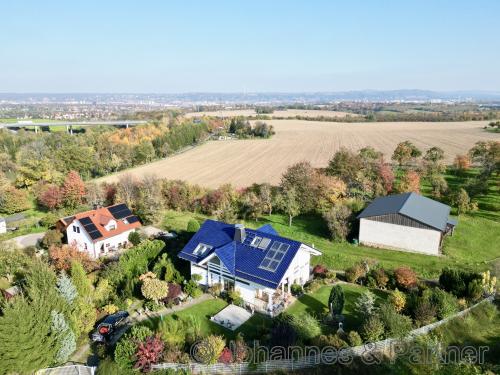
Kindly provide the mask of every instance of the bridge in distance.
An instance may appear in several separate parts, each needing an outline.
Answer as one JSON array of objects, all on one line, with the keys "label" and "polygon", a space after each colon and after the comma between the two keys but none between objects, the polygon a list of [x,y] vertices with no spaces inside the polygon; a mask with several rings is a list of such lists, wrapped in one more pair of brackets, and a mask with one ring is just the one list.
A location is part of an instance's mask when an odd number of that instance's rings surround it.
[{"label": "bridge in distance", "polygon": [[100,126],[104,125],[111,126],[124,126],[126,127],[139,125],[148,123],[147,121],[133,120],[116,120],[112,121],[78,121],[56,122],[41,122],[25,121],[21,121],[10,123],[0,123],[0,128],[19,128],[28,127],[33,128],[37,134],[39,127],[60,127],[65,126],[68,133],[72,134],[74,126],[84,127],[91,126]]}]

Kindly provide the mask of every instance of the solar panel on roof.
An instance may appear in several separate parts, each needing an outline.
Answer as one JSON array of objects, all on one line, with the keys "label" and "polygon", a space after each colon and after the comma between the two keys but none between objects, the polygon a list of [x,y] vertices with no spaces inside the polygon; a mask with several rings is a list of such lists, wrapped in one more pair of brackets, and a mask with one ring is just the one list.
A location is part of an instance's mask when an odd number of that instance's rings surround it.
[{"label": "solar panel on roof", "polygon": [[278,241],[274,241],[270,249],[261,263],[259,268],[273,272],[275,272],[283,259],[290,246],[288,244],[282,243]]},{"label": "solar panel on roof", "polygon": [[83,224],[81,225],[87,225],[92,223],[92,222],[89,217],[84,217],[78,220]]},{"label": "solar panel on roof", "polygon": [[120,205],[113,206],[108,208],[108,209],[115,219],[121,219],[132,215],[132,213],[128,207],[124,204],[118,204]]},{"label": "solar panel on roof", "polygon": [[139,221],[138,217],[134,215],[132,216],[126,218],[128,219],[126,219],[129,224],[132,224]]},{"label": "solar panel on roof", "polygon": [[102,235],[100,231],[98,230],[94,230],[96,231],[87,232],[90,237],[94,240],[99,238],[103,236]]}]

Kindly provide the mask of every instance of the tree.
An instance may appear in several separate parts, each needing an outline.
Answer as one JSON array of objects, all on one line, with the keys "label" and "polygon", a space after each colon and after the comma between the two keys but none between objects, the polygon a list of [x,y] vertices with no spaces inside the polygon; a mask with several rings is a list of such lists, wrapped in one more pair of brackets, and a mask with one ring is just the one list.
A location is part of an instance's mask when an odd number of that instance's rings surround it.
[{"label": "tree", "polygon": [[315,172],[313,175],[312,185],[314,189],[315,205],[316,210],[321,211],[325,211],[333,205],[339,203],[339,200],[347,194],[347,186],[339,177],[329,176],[319,172]]},{"label": "tree", "polygon": [[290,192],[294,191],[296,195],[296,203],[298,206],[300,211],[304,212],[308,212],[314,209],[315,205],[315,201],[313,181],[314,170],[309,162],[304,161],[295,164],[289,167],[282,176],[280,185],[286,196]]},{"label": "tree", "polygon": [[262,203],[267,211],[268,215],[272,215],[273,205],[273,198],[271,185],[267,183],[265,183],[260,186],[259,191],[259,198]]},{"label": "tree", "polygon": [[72,353],[76,350],[76,338],[74,332],[72,331],[63,314],[53,310],[51,311],[52,321],[52,325],[51,329],[59,341],[58,350],[55,356],[55,362],[59,364],[66,363]]},{"label": "tree", "polygon": [[481,174],[488,177],[494,172],[500,172],[500,141],[479,141],[469,150],[469,154],[473,162],[480,164],[482,168]]},{"label": "tree", "polygon": [[341,314],[343,309],[345,300],[344,295],[343,289],[340,285],[336,285],[332,287],[329,297],[328,304],[330,311],[333,316]]},{"label": "tree", "polygon": [[408,335],[412,328],[412,321],[410,317],[397,313],[391,304],[385,303],[380,306],[379,310],[378,315],[382,322],[385,328],[385,332],[387,336],[392,337],[398,338],[402,338]]},{"label": "tree", "polygon": [[85,189],[86,193],[85,198],[85,200],[90,207],[99,207],[104,205],[105,203],[105,195],[101,185],[98,184],[93,182],[87,182]]},{"label": "tree", "polygon": [[28,198],[28,192],[25,190],[17,189],[12,186],[8,186],[4,191],[0,191],[0,211],[7,214],[11,214],[24,211],[30,209],[31,205]]},{"label": "tree", "polygon": [[77,171],[70,171],[67,176],[64,182],[62,189],[63,200],[65,207],[73,209],[82,204],[85,196],[85,185]]},{"label": "tree", "polygon": [[157,303],[161,299],[166,297],[168,293],[168,284],[164,281],[156,279],[149,278],[144,280],[141,287],[141,291],[144,297],[149,300],[152,300]]},{"label": "tree", "polygon": [[195,233],[200,229],[200,225],[198,221],[194,219],[190,219],[188,222],[187,227],[187,231],[191,233]]},{"label": "tree", "polygon": [[298,202],[298,196],[294,188],[288,188],[284,190],[279,201],[279,205],[283,212],[288,215],[289,219],[289,226],[291,226],[294,217],[300,213],[300,206]]},{"label": "tree", "polygon": [[423,157],[426,176],[431,177],[435,176],[445,171],[445,167],[442,161],[444,158],[444,152],[441,148],[437,147],[433,147],[428,149]]},{"label": "tree", "polygon": [[63,234],[58,230],[53,229],[55,230],[48,230],[45,234],[41,241],[41,245],[44,249],[48,249],[53,246],[62,246],[62,242]]},{"label": "tree", "polygon": [[359,312],[363,315],[362,316],[366,318],[372,315],[375,309],[375,305],[376,297],[371,291],[368,290],[361,294],[361,295],[355,302],[355,306],[358,312]]},{"label": "tree", "polygon": [[430,178],[430,184],[432,188],[432,196],[437,199],[441,198],[447,191],[448,189],[448,185],[444,177],[440,175],[432,175]]},{"label": "tree", "polygon": [[408,170],[402,177],[398,189],[400,193],[409,192],[419,193],[420,191],[420,176],[417,172],[412,170]]},{"label": "tree", "polygon": [[423,158],[426,162],[436,163],[443,160],[444,158],[444,152],[445,151],[438,147],[433,147],[429,148],[426,152]]},{"label": "tree", "polygon": [[196,347],[196,351],[194,354],[195,359],[205,364],[216,364],[225,346],[225,339],[221,336],[213,335],[209,335],[200,342]]},{"label": "tree", "polygon": [[330,234],[331,238],[336,241],[345,241],[351,229],[352,210],[347,206],[341,203],[337,203],[332,206],[332,208],[323,215],[323,217],[327,224]]},{"label": "tree", "polygon": [[408,289],[413,287],[416,286],[417,282],[417,276],[416,274],[411,268],[402,266],[394,270],[394,274],[396,281],[397,284],[401,287],[405,289]]},{"label": "tree", "polygon": [[378,175],[386,194],[390,193],[393,189],[393,186],[395,178],[394,173],[391,167],[388,163],[381,162],[378,166]]},{"label": "tree", "polygon": [[42,191],[38,195],[38,203],[49,210],[54,210],[61,207],[63,202],[63,193],[62,189],[58,186],[53,184],[50,184],[42,188]]},{"label": "tree", "polygon": [[454,160],[454,166],[455,170],[458,175],[464,175],[466,171],[470,169],[471,163],[470,159],[468,155],[457,155]]},{"label": "tree", "polygon": [[457,214],[460,215],[464,213],[466,213],[475,209],[476,205],[472,202],[471,201],[469,196],[466,190],[462,188],[460,188],[458,192],[454,195],[453,200],[454,205],[457,207]]},{"label": "tree", "polygon": [[330,160],[326,169],[326,173],[331,176],[335,176],[343,180],[348,186],[349,188],[357,178],[358,173],[362,168],[362,161],[360,157],[351,151],[343,147],[338,151],[334,155]]},{"label": "tree", "polygon": [[407,140],[398,144],[395,149],[392,156],[392,160],[397,161],[400,166],[406,165],[412,160],[416,159],[421,155],[421,151],[417,147]]},{"label": "tree", "polygon": [[67,271],[70,269],[72,261],[77,261],[81,263],[87,271],[93,271],[96,267],[96,263],[84,252],[78,250],[75,246],[68,245],[56,246],[54,245],[49,248],[49,260],[52,265],[58,270],[63,270]]},{"label": "tree", "polygon": [[75,299],[78,295],[77,289],[76,288],[71,280],[66,274],[65,272],[61,272],[61,273],[57,280],[57,288],[62,297],[66,300],[67,303],[71,305]]}]

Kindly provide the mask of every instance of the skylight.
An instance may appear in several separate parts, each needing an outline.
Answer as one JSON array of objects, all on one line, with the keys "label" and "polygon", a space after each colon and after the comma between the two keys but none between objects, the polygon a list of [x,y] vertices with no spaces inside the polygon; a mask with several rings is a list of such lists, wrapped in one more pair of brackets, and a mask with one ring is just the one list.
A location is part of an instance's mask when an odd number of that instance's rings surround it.
[{"label": "skylight", "polygon": [[194,255],[203,255],[213,248],[212,246],[201,243],[199,243],[193,252]]},{"label": "skylight", "polygon": [[288,244],[282,243],[278,241],[274,241],[270,249],[260,264],[259,268],[273,272],[275,272],[278,267],[283,259],[290,246]]}]

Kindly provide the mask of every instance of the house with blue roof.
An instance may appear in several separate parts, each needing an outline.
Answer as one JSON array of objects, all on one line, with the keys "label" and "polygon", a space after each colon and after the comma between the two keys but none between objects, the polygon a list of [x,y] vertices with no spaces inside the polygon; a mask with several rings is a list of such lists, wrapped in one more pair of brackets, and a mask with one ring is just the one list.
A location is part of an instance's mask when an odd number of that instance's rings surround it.
[{"label": "house with blue roof", "polygon": [[443,241],[446,235],[452,234],[458,222],[450,217],[450,206],[412,192],[377,198],[358,215],[359,223],[359,243],[369,246],[416,252],[434,255],[439,255]]},{"label": "house with blue roof", "polygon": [[189,261],[191,266],[191,274],[201,275],[200,285],[208,287],[218,284],[225,290],[235,289],[239,291],[247,307],[254,311],[258,311],[272,315],[283,309],[290,300],[290,289],[293,284],[303,285],[310,279],[310,259],[312,255],[321,255],[321,252],[311,246],[280,236],[272,226],[267,224],[255,230],[247,228],[240,224],[230,224],[213,220],[206,220],[195,235],[190,240],[179,254],[180,258]]}]

